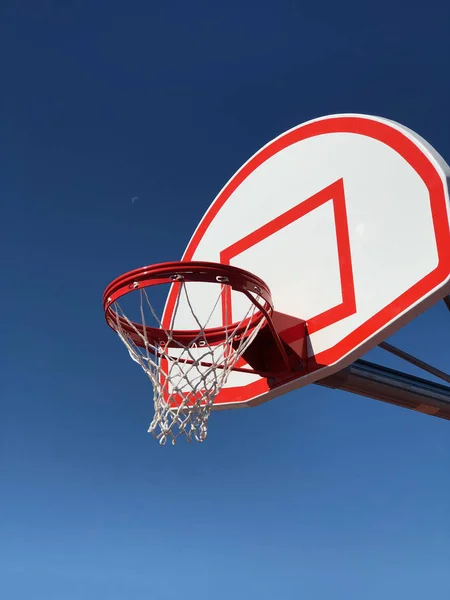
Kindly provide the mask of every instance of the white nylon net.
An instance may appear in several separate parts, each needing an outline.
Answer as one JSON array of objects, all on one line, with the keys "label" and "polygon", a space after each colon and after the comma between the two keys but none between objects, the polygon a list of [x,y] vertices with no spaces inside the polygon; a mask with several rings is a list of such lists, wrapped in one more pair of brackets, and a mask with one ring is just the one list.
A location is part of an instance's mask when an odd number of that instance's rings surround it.
[{"label": "white nylon net", "polygon": [[[210,327],[212,319],[219,309],[228,323],[227,315],[231,313],[229,285],[212,285],[218,292],[206,319],[200,322],[187,286],[184,282],[180,282],[171,327],[166,329],[151,303],[145,287],[130,294],[139,296],[139,312],[142,327],[138,328],[126,315],[116,301],[113,306],[117,318],[115,327],[120,338],[127,348],[132,360],[138,363],[148,376],[153,387],[154,416],[148,430],[163,446],[170,439],[174,445],[179,436],[185,436],[188,442],[194,440],[202,443],[207,437],[209,416],[216,396],[226,383],[231,371],[267,320],[262,317],[255,327],[254,320],[259,310],[250,300],[240,293],[242,308],[242,296],[246,306],[239,313],[239,321],[227,326],[223,342],[218,345],[211,345],[205,340],[204,331]],[[185,346],[172,337],[173,327],[181,304],[183,312],[189,311],[189,317],[199,334]],[[156,343],[148,339],[145,326],[155,326],[164,331],[167,342]],[[137,345],[124,329],[123,323],[130,327],[143,345]],[[245,323],[244,333],[237,335],[237,329]]]}]

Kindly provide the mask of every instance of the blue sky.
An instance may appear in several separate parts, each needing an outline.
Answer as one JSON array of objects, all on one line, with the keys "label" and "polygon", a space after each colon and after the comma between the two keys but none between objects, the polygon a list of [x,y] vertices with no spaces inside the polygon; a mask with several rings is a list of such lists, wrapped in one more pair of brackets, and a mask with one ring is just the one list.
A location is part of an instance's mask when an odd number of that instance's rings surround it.
[{"label": "blue sky", "polygon": [[[5,1],[0,9],[1,82],[0,127],[3,304],[0,445],[0,596],[8,600],[225,599],[445,599],[449,598],[450,514],[449,423],[363,398],[312,386],[256,409],[213,414],[207,444],[160,448],[146,431],[151,415],[151,393],[147,380],[103,322],[100,297],[106,284],[119,273],[144,264],[179,258],[198,220],[219,189],[246,158],[274,136],[312,117],[339,112],[379,114],[403,123],[430,141],[445,158],[450,159],[449,4],[429,2],[415,9],[407,1],[369,3],[232,1],[85,1]],[[394,336],[394,341],[444,369],[448,368],[448,312],[442,302]],[[400,364],[377,351],[371,356],[393,367]]]}]

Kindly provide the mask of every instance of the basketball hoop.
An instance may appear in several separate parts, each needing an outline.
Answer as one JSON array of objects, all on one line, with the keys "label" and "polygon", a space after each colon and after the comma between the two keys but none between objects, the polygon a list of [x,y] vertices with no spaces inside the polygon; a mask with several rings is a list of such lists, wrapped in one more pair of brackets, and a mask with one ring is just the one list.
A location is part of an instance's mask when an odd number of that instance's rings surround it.
[{"label": "basketball hoop", "polygon": [[[153,385],[155,414],[148,430],[163,446],[170,438],[174,445],[178,437],[183,434],[189,442],[194,439],[201,443],[207,436],[208,419],[216,396],[226,383],[232,370],[269,377],[273,374],[239,366],[239,361],[262,329],[268,327],[281,356],[284,371],[290,371],[289,357],[272,323],[273,304],[269,288],[261,279],[246,271],[232,266],[205,262],[171,262],[153,265],[132,271],[117,278],[106,289],[103,298],[103,306],[107,323],[118,335],[127,348],[131,358],[140,365]],[[150,300],[148,290],[163,283],[171,286],[168,302],[172,302],[171,321],[166,323]],[[216,284],[219,288],[211,296],[211,285],[206,290],[211,301],[209,312],[196,310],[191,284]],[[118,301],[128,294],[137,302],[138,319],[132,321]],[[231,305],[231,292],[239,292],[245,304],[237,320],[232,320]],[[180,306],[189,313],[189,321],[195,326],[190,329],[179,329],[176,323]],[[221,315],[222,326],[212,326],[213,316]],[[201,322],[199,312],[207,315]]]},{"label": "basketball hoop", "polygon": [[[385,339],[443,297],[450,309],[450,166],[423,138],[400,123],[371,115],[339,114],[317,118],[289,129],[256,151],[225,184],[200,219],[183,253],[186,261],[159,264],[126,273],[109,285],[102,300],[107,322],[125,344],[132,359],[142,367],[153,385],[155,412],[149,431],[163,444],[185,435],[188,440],[205,440],[210,411],[255,406],[314,383],[350,391],[445,418],[449,415],[450,392],[408,375],[355,362],[377,345],[411,363],[411,355],[388,344]],[[448,375],[415,358],[413,364],[448,382]],[[397,227],[407,213],[409,226]],[[269,286],[251,273],[260,274]],[[229,265],[246,266],[247,271]],[[383,237],[372,234],[382,230]]]}]

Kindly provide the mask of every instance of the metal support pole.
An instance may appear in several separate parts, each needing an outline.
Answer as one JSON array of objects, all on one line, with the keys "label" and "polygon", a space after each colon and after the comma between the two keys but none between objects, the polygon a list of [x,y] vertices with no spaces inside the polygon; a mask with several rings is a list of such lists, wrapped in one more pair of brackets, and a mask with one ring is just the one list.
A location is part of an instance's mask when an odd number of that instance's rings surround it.
[{"label": "metal support pole", "polygon": [[380,342],[379,347],[416,366],[428,372],[436,377],[440,378],[449,383],[450,383],[450,375],[433,366],[394,346],[386,342]]},{"label": "metal support pole", "polygon": [[357,360],[352,365],[333,375],[318,381],[317,384],[326,387],[350,392],[441,418],[450,420],[450,387],[432,382],[385,367],[361,360]]}]

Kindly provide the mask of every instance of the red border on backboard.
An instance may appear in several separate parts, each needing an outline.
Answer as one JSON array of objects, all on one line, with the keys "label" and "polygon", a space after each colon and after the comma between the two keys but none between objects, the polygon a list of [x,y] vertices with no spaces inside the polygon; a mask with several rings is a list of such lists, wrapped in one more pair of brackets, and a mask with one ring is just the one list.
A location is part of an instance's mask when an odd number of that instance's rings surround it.
[{"label": "red border on backboard", "polygon": [[[314,121],[298,127],[283,134],[263,148],[256,154],[237,172],[221,191],[203,218],[190,241],[182,260],[190,261],[209,226],[227,200],[245,179],[260,165],[280,151],[291,145],[312,137],[333,133],[351,133],[372,138],[386,144],[401,156],[417,173],[424,182],[429,192],[432,217],[439,260],[436,268],[395,300],[331,348],[315,356],[316,364],[323,366],[334,364],[360,345],[449,278],[450,270],[450,234],[444,186],[439,173],[431,161],[415,143],[401,131],[388,123],[360,116],[337,116]],[[268,390],[266,381],[262,380],[243,388],[230,388],[223,390],[216,402],[222,403],[246,401]],[[168,324],[172,316],[176,297],[170,292],[164,314],[164,325]]]}]

